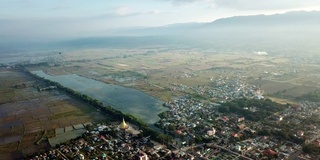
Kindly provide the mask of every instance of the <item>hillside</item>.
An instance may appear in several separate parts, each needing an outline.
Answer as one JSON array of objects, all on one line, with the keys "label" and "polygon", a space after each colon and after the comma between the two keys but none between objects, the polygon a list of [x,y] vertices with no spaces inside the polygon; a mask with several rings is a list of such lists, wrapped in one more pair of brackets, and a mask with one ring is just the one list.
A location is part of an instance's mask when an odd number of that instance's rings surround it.
[{"label": "hillside", "polygon": [[[232,17],[219,19],[208,23],[185,23],[154,27],[146,27],[124,28],[102,31],[101,36],[97,37],[76,38],[52,43],[45,47],[67,49],[113,47],[169,46],[186,46],[190,47],[205,48],[218,51],[239,52],[248,52],[265,51],[272,54],[303,53],[318,53],[320,50],[320,37],[314,35],[320,35],[320,11],[314,11],[310,12],[302,11],[296,11],[283,14],[265,15],[241,16]],[[8,52],[5,45],[0,46],[0,52]],[[13,44],[19,48],[24,49],[22,45]],[[45,46],[37,44],[33,48]],[[28,49],[33,46],[31,43]]]}]

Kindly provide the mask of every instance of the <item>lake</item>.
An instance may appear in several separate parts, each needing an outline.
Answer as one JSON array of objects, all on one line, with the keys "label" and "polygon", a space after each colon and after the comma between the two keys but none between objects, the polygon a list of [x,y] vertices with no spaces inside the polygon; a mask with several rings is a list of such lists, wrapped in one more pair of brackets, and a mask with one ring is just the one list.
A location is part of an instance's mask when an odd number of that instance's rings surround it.
[{"label": "lake", "polygon": [[161,119],[157,115],[169,109],[162,106],[163,102],[153,97],[138,90],[121,86],[116,85],[108,84],[91,79],[80,76],[75,74],[65,75],[52,76],[47,74],[42,71],[32,71],[32,73],[49,80],[57,82],[64,86],[72,89],[82,94],[85,94],[91,97],[100,101],[105,105],[109,105],[122,112],[131,114],[138,117],[146,123],[153,124]]}]

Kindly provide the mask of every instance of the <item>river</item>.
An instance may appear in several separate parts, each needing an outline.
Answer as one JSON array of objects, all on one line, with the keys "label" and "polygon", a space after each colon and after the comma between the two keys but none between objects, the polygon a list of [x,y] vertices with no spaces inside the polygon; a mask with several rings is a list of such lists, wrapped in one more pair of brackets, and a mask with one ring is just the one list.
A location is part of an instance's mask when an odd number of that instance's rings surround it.
[{"label": "river", "polygon": [[87,78],[74,74],[53,76],[47,74],[40,70],[41,71],[32,71],[32,73],[49,80],[57,82],[64,86],[72,89],[82,94],[85,94],[91,97],[100,101],[105,105],[109,105],[125,113],[128,113],[137,117],[138,117],[146,123],[153,124],[161,119],[158,116],[158,114],[167,110],[167,108],[162,106],[164,102],[157,99],[153,97],[138,90],[121,86],[116,85],[108,84],[102,82]]}]

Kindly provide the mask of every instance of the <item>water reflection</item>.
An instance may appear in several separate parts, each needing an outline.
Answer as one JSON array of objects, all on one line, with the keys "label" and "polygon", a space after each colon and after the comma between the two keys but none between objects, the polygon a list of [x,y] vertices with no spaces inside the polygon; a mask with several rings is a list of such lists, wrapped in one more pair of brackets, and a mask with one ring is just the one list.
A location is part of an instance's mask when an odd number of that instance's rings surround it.
[{"label": "water reflection", "polygon": [[106,105],[110,105],[114,107],[114,108],[123,112],[131,114],[140,118],[145,122],[151,125],[161,119],[157,115],[162,112],[168,109],[162,106],[163,102],[157,99],[138,90],[115,85],[106,84],[95,80],[86,78],[75,74],[66,75],[52,76],[47,74],[42,71],[32,71],[32,73],[49,80],[57,82],[64,86],[72,89],[83,94],[85,94],[102,102]]}]

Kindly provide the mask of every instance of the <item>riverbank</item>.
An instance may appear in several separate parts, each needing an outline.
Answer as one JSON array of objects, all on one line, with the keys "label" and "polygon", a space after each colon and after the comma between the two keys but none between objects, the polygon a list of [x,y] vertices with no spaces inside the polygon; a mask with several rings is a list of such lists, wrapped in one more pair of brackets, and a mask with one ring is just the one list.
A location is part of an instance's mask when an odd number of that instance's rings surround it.
[{"label": "riverbank", "polygon": [[118,120],[119,121],[123,118],[124,118],[129,122],[135,125],[139,126],[140,130],[144,131],[143,132],[143,135],[147,135],[151,136],[151,140],[152,139],[159,142],[165,142],[169,144],[171,143],[172,139],[172,137],[159,132],[152,129],[151,128],[148,124],[144,122],[139,118],[127,113],[123,113],[122,111],[117,110],[111,106],[106,106],[100,101],[96,99],[94,99],[89,96],[85,94],[82,94],[70,88],[64,86],[57,82],[52,81],[39,76],[23,68],[22,69],[23,71],[29,74],[35,78],[42,81],[48,85],[49,86],[55,86],[60,90],[73,97],[97,109],[102,113],[108,116],[111,116],[114,120]]},{"label": "riverbank", "polygon": [[31,73],[49,80],[60,84],[75,91],[93,98],[98,100],[107,106],[111,106],[116,109],[124,113],[132,115],[138,117],[143,121],[148,124],[154,124],[161,119],[157,115],[169,109],[162,106],[163,102],[157,99],[138,90],[121,86],[108,84],[74,74],[54,76],[49,75],[40,70],[38,71],[32,71]]}]

